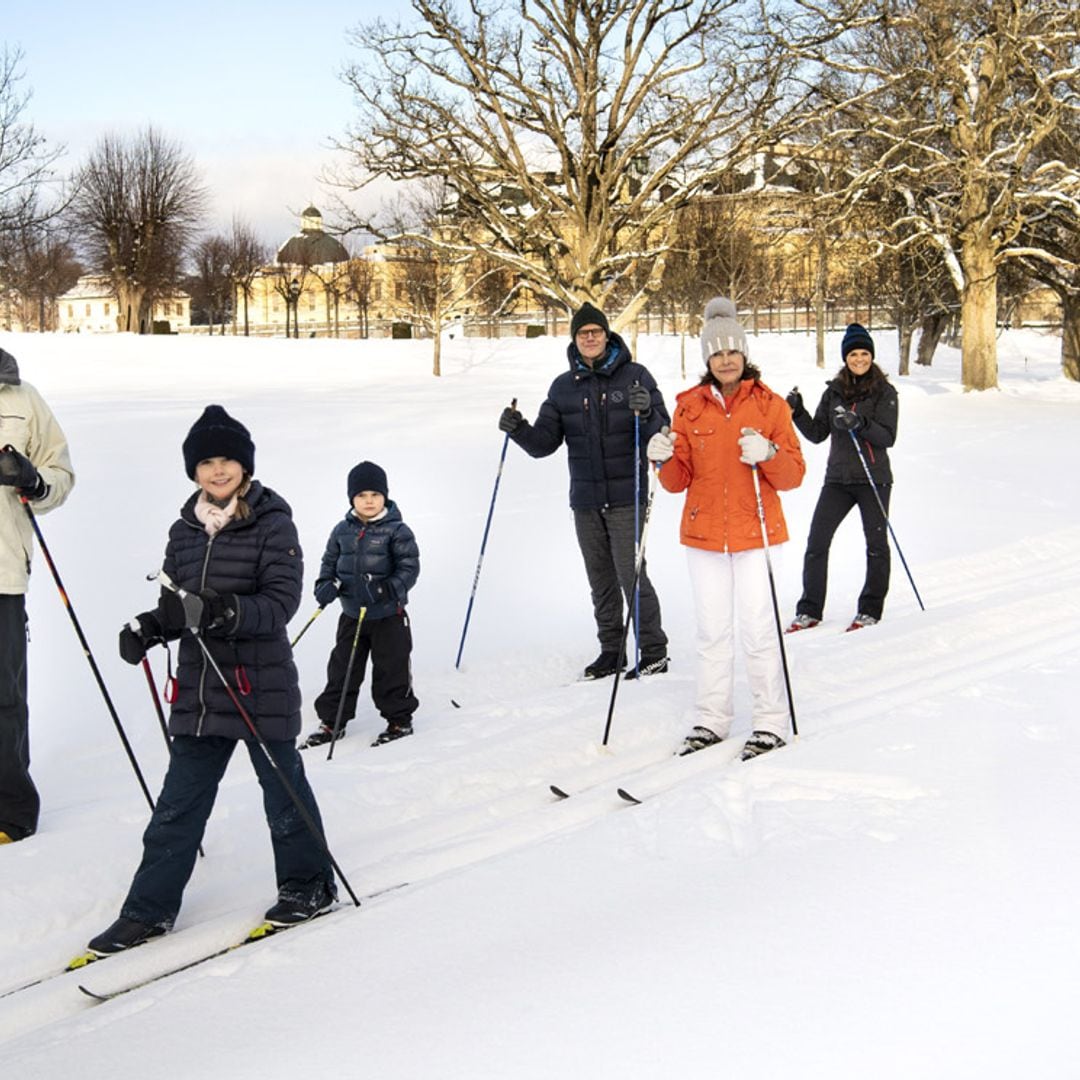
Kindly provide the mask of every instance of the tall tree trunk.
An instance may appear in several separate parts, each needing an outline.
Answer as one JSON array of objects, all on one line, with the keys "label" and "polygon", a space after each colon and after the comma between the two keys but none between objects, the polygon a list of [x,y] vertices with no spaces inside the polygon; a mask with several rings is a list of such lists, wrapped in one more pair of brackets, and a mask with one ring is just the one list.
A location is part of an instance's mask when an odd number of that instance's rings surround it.
[{"label": "tall tree trunk", "polygon": [[899,361],[898,375],[903,376],[908,375],[910,370],[910,360],[913,331],[912,323],[906,312],[902,312],[898,318],[898,339]]},{"label": "tall tree trunk", "polygon": [[139,287],[124,281],[115,284],[118,305],[117,322],[117,328],[119,332],[130,332],[141,333],[145,290]]},{"label": "tall tree trunk", "polygon": [[933,357],[948,322],[948,316],[943,313],[934,313],[923,316],[915,363],[921,366],[931,366]]},{"label": "tall tree trunk", "polygon": [[996,268],[990,243],[974,237],[965,243],[961,254],[965,281],[961,303],[962,334],[961,345],[962,381],[965,390],[983,390],[997,387],[996,337],[997,307]]},{"label": "tall tree trunk", "polygon": [[1063,321],[1061,359],[1063,373],[1067,379],[1080,382],[1080,294],[1072,293],[1061,293],[1060,297],[1062,308]]}]

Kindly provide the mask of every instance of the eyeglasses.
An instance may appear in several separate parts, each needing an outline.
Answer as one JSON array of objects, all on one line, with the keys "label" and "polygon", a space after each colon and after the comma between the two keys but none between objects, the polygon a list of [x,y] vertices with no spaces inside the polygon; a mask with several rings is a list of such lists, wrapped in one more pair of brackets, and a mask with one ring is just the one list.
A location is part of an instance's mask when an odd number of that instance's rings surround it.
[{"label": "eyeglasses", "polygon": [[598,327],[594,328],[584,328],[577,331],[575,337],[584,339],[595,338],[601,338],[606,336],[606,331],[601,328]]}]

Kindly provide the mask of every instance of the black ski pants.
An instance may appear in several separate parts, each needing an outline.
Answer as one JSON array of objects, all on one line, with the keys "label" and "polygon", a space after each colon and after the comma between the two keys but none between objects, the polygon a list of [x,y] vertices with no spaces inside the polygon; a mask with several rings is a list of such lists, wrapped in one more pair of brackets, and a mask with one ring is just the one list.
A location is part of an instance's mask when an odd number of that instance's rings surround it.
[{"label": "black ski pants", "polygon": [[[121,910],[122,916],[150,925],[172,928],[224,773],[238,741],[220,736],[177,736],[173,738],[168,770],[150,822],[143,835],[144,854]],[[278,891],[287,883],[300,884],[335,880],[328,855],[312,834],[258,741],[246,740],[245,745],[263,792],[264,811],[271,837]],[[272,758],[321,832],[321,817],[294,740],[274,740],[266,743]]]},{"label": "black ski pants", "polygon": [[27,621],[24,596],[20,594],[0,594],[0,828],[13,840],[19,840],[36,832],[41,800],[29,773],[30,764],[27,691]]},{"label": "black ski pants", "polygon": [[[891,564],[887,524],[874,492],[869,483],[851,484],[826,483],[823,487],[812,518],[803,567],[803,592],[796,609],[797,614],[805,614],[819,620],[823,618],[827,586],[829,549],[837,528],[854,506],[859,507],[866,546],[866,573],[856,612],[880,619],[889,586]],[[881,486],[876,489],[884,507],[888,511],[891,486]]]},{"label": "black ski pants", "polygon": [[[363,620],[357,640],[357,619],[342,612],[338,624],[336,641],[328,660],[326,685],[315,701],[315,711],[322,724],[333,728],[343,693],[342,728],[355,716],[359,691],[364,678],[369,657],[372,665],[371,693],[375,707],[388,724],[403,725],[409,722],[419,703],[413,692],[411,673],[412,638],[408,615],[403,611],[384,618]],[[355,651],[347,688],[344,682],[355,640]]]},{"label": "black ski pants", "polygon": [[[590,586],[598,637],[602,652],[618,653],[623,639],[624,619],[624,596],[629,612],[633,615],[633,590],[636,549],[634,506],[630,505],[594,510],[574,510],[576,533]],[[662,627],[660,604],[643,560],[639,581],[640,597],[639,641],[642,656],[648,658],[661,657],[666,654],[668,640]]]}]

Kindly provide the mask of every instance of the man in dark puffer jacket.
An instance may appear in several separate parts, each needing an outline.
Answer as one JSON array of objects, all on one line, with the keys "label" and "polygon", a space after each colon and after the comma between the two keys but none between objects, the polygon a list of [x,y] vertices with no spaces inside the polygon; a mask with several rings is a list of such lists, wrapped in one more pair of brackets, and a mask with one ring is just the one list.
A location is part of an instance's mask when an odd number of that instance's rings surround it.
[{"label": "man in dark puffer jacket", "polygon": [[[498,426],[532,457],[547,457],[566,441],[570,476],[570,504],[590,586],[601,653],[584,671],[586,679],[609,676],[625,666],[620,650],[623,639],[623,595],[631,611],[636,548],[635,525],[635,414],[640,415],[639,491],[643,503],[647,486],[645,447],[650,437],[671,422],[660,392],[648,369],[634,361],[622,337],[611,331],[605,314],[588,302],[573,316],[568,350],[569,370],[555,379],[533,425],[513,406],[504,410]],[[651,675],[668,670],[667,639],[661,624],[660,604],[643,562],[640,577],[640,673]]]},{"label": "man in dark puffer jacket", "polygon": [[[280,778],[286,778],[321,834],[321,818],[294,742],[300,728],[300,693],[286,625],[299,606],[303,572],[302,555],[290,508],[281,497],[252,479],[255,448],[247,429],[219,406],[211,404],[193,426],[182,447],[187,473],[199,485],[169,532],[163,571],[184,594],[163,589],[158,608],[141,614],[120,632],[121,658],[132,664],[141,663],[149,646],[180,638],[177,684],[169,725],[173,748],[164,784],[143,839],[145,852],[116,922],[89,943],[90,953],[108,956],[172,929],[222,777],[238,741],[245,744],[263,792],[264,808],[274,850],[279,899],[265,915],[276,926],[297,923],[329,909],[337,895],[327,848],[309,830]],[[233,679],[276,767],[269,763],[194,635],[201,637],[221,671]]]}]

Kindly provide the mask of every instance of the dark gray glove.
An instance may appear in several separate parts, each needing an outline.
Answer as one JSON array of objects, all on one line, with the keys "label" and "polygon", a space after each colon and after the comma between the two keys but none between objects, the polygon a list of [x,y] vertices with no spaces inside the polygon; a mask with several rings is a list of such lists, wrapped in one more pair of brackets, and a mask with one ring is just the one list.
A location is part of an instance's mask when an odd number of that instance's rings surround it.
[{"label": "dark gray glove", "polygon": [[630,409],[638,414],[643,418],[647,417],[651,411],[652,400],[650,391],[639,383],[634,383],[629,390],[627,399]]},{"label": "dark gray glove", "polygon": [[804,409],[803,399],[801,394],[796,386],[787,396],[785,400],[791,409],[793,414],[801,413]]},{"label": "dark gray glove", "polygon": [[857,414],[852,410],[837,406],[834,413],[833,422],[834,426],[839,430],[851,432],[860,430],[865,424],[865,419]]},{"label": "dark gray glove", "polygon": [[43,479],[31,461],[12,447],[7,445],[0,453],[0,485],[14,486],[22,495],[32,499],[41,498],[47,489]]},{"label": "dark gray glove", "polygon": [[508,434],[512,434],[525,423],[522,413],[513,406],[507,406],[502,413],[498,425],[500,430]]}]

